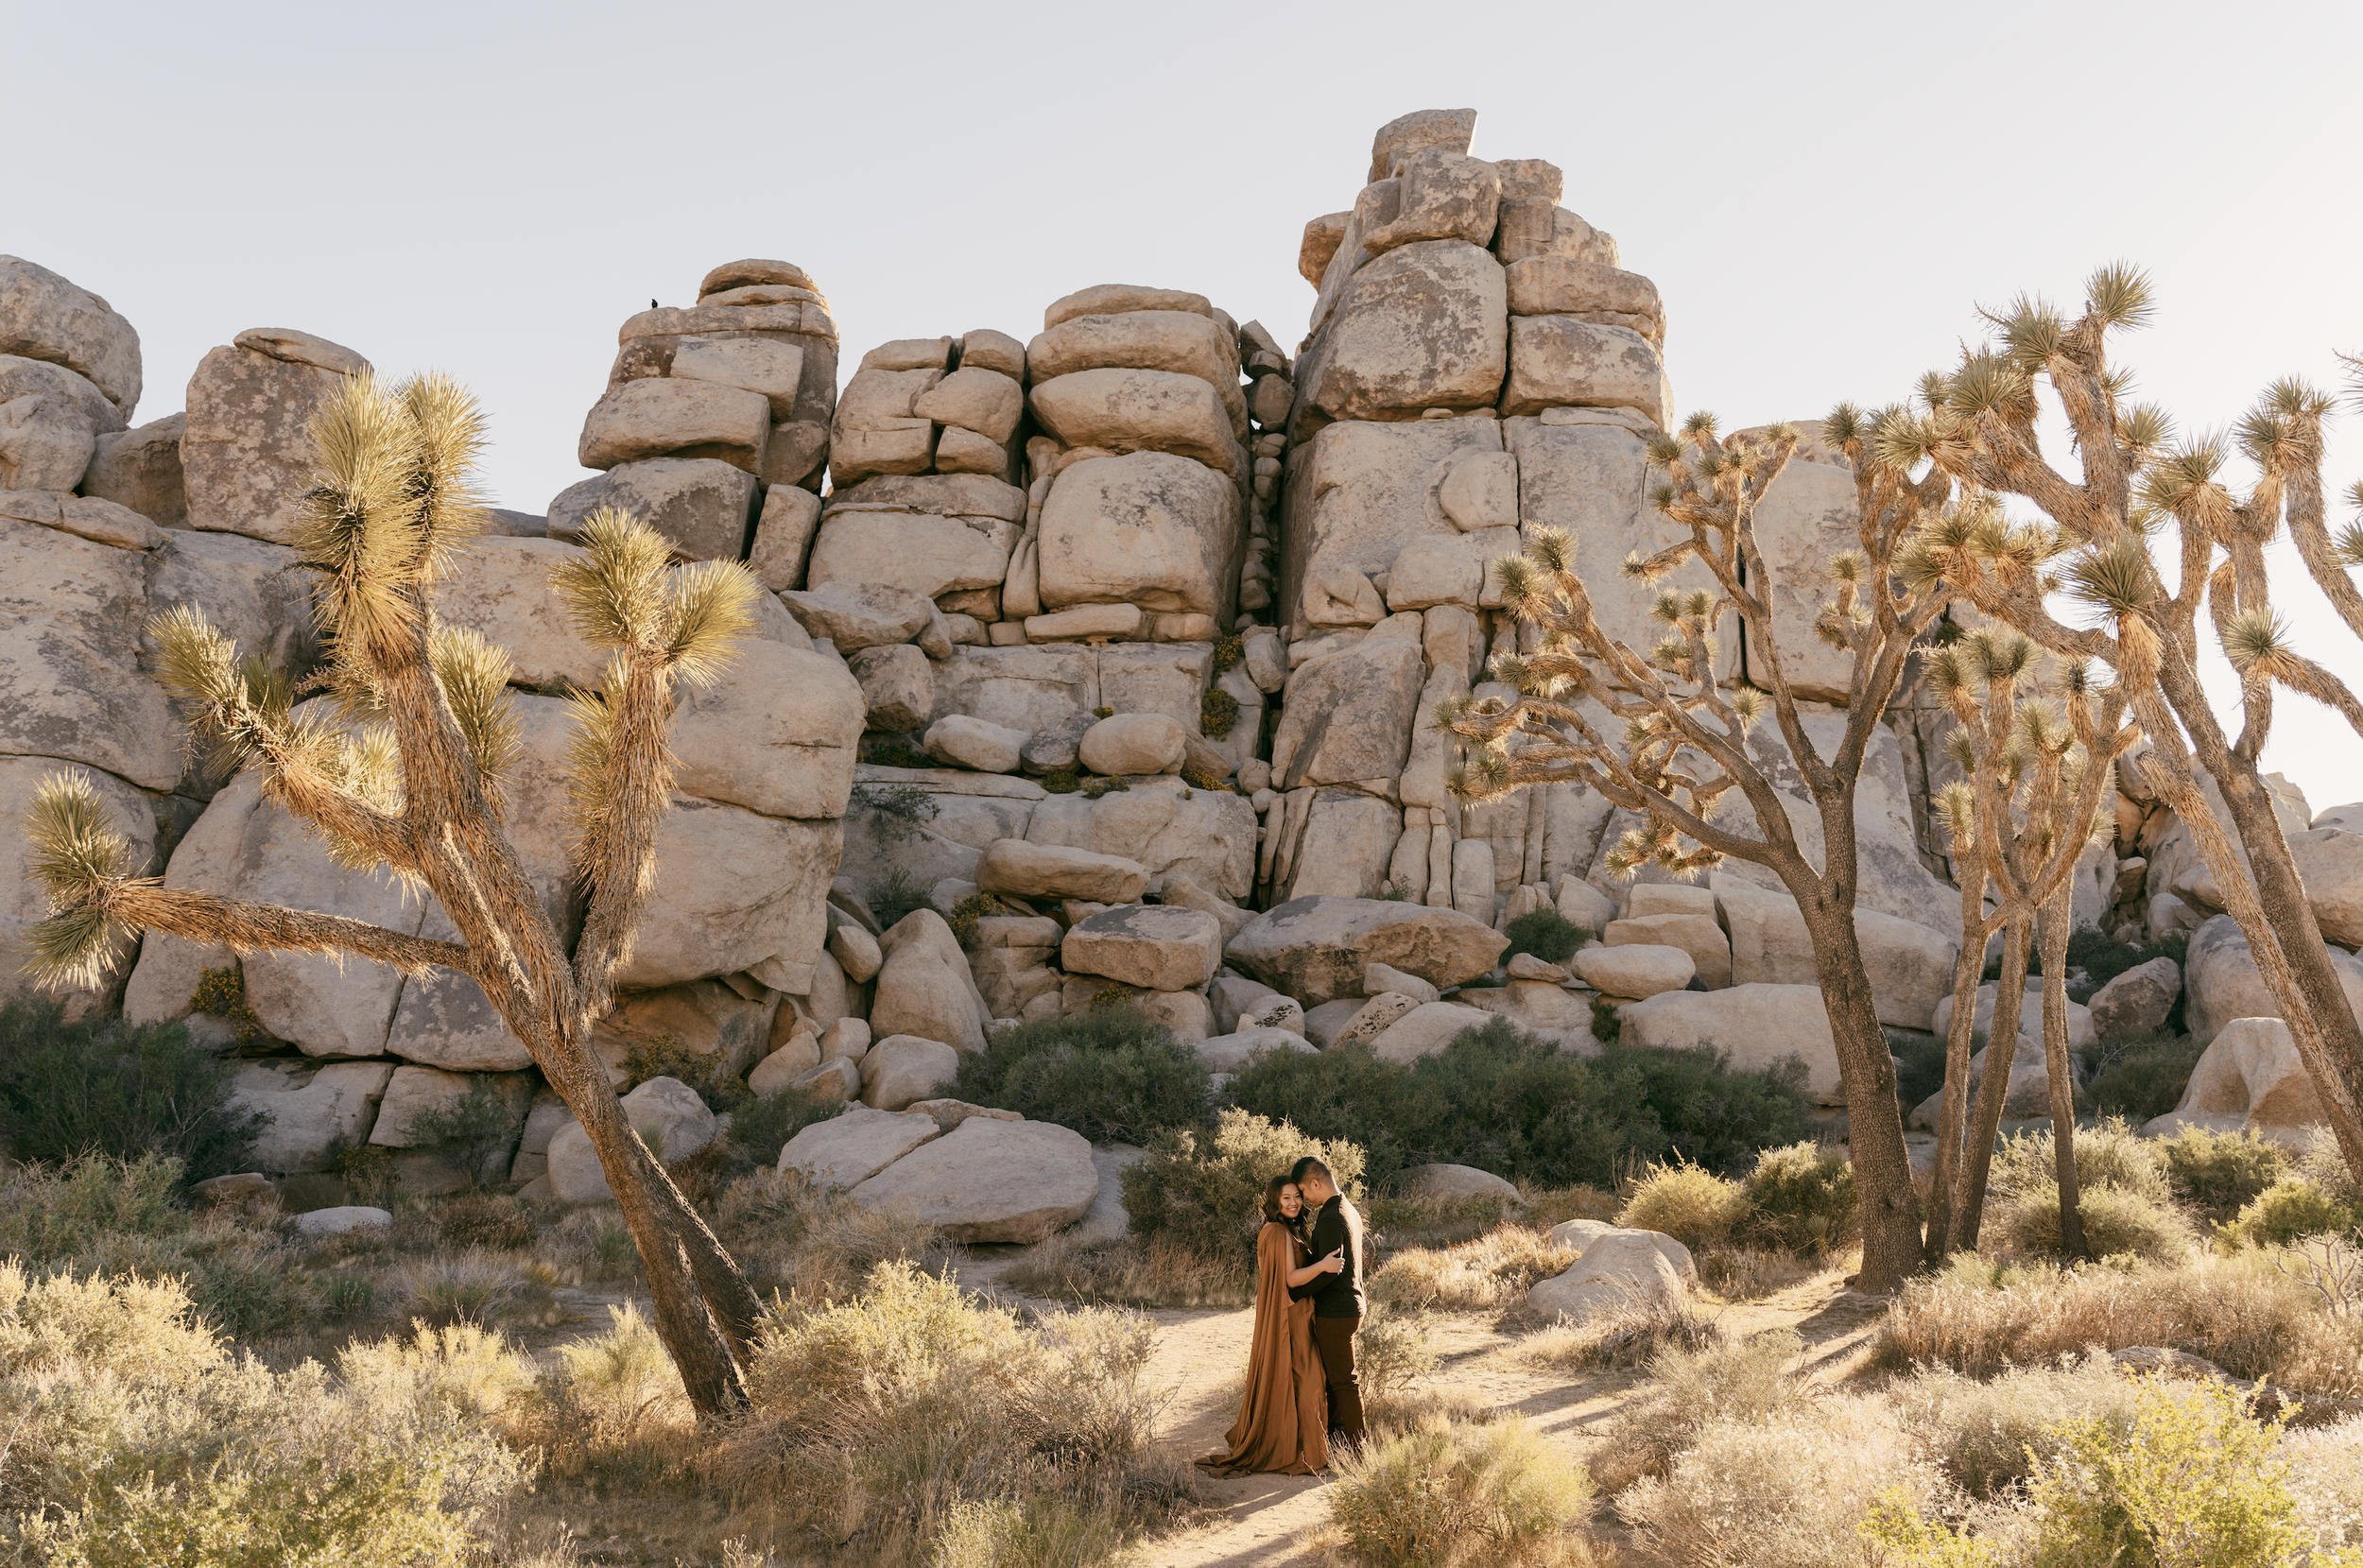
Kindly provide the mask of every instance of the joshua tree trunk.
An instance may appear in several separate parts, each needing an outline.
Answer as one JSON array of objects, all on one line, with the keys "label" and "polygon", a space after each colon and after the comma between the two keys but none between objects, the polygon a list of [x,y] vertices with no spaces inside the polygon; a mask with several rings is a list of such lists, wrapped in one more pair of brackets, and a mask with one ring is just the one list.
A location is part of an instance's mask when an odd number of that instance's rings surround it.
[{"label": "joshua tree trunk", "polygon": [[[2028,922],[2015,919],[2006,925],[2000,973],[1978,1093],[1963,1154],[1955,1224],[1958,1249],[1973,1250],[1977,1247],[1984,1198],[2012,1065],[2030,941]],[[1957,1000],[1956,1011],[1975,1009],[1975,992]]]},{"label": "joshua tree trunk", "polygon": [[1988,878],[1973,836],[1956,833],[1956,860],[1961,887],[1962,939],[1958,950],[1953,994],[1957,1002],[1948,1022],[1945,1068],[1937,1152],[1931,1178],[1923,1260],[1933,1267],[1951,1252],[1956,1226],[1955,1199],[1969,1107],[1968,1086],[1974,1044],[1974,1001],[1985,950],[1984,900]]},{"label": "joshua tree trunk", "polygon": [[2074,1159],[2076,1117],[2073,1073],[2069,1054],[2065,966],[2073,903],[2073,884],[2064,882],[2044,909],[2041,929],[2043,981],[2043,1027],[2051,1111],[2062,1254],[2072,1260],[2090,1256],[2080,1218],[2080,1202]]}]

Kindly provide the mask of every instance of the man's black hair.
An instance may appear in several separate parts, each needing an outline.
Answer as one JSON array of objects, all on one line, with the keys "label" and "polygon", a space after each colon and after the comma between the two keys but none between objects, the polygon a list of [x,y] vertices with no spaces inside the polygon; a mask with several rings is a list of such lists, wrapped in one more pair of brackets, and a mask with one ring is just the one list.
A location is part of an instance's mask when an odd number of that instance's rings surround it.
[{"label": "man's black hair", "polygon": [[1307,1173],[1318,1173],[1324,1181],[1336,1184],[1332,1173],[1325,1163],[1316,1156],[1306,1156],[1298,1160],[1291,1168],[1290,1181],[1301,1187]]}]

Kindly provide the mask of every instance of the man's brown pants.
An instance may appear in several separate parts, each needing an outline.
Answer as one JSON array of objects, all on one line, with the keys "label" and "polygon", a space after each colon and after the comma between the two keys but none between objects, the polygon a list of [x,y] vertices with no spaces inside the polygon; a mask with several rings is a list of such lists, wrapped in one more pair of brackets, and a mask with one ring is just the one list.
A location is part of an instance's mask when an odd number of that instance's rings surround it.
[{"label": "man's brown pants", "polygon": [[1358,1447],[1365,1439],[1364,1417],[1354,1362],[1354,1336],[1362,1318],[1314,1317],[1311,1321],[1311,1335],[1324,1370],[1328,1398],[1328,1429],[1333,1449],[1341,1439]]}]

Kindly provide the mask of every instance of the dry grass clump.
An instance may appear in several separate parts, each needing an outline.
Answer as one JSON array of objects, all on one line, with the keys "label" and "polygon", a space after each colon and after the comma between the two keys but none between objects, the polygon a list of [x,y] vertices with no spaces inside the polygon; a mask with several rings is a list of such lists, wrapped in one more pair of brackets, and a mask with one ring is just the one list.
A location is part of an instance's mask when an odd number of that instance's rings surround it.
[{"label": "dry grass clump", "polygon": [[1907,1284],[1872,1343],[1871,1365],[1894,1369],[1939,1365],[1981,1380],[2014,1367],[2044,1366],[2090,1352],[2156,1345],[2201,1356],[2236,1377],[2267,1380],[2303,1393],[2347,1398],[2363,1391],[2363,1318],[2327,1311],[2320,1294],[2274,1266],[2276,1255],[2252,1251],[2227,1258],[2198,1256],[2177,1266],[2064,1270],[2044,1266],[2014,1267],[1962,1253],[1937,1278]]},{"label": "dry grass clump", "polygon": [[1651,1166],[1635,1180],[1614,1222],[1624,1228],[1656,1231],[1673,1236],[1694,1251],[1723,1245],[1742,1232],[1751,1214],[1743,1186],[1693,1164],[1680,1162]]},{"label": "dry grass clump", "polygon": [[1129,1237],[1087,1244],[1056,1237],[1002,1275],[1002,1284],[1026,1295],[1085,1306],[1181,1307],[1239,1306],[1252,1301],[1252,1286],[1230,1262],[1212,1260],[1166,1237]]},{"label": "dry grass clump", "polygon": [[476,1516],[523,1480],[521,1466],[477,1418],[387,1374],[335,1385],[317,1362],[277,1373],[250,1359],[233,1359],[178,1282],[30,1276],[14,1261],[0,1265],[0,1409],[9,1420],[9,1465],[0,1474],[0,1555],[13,1560],[85,1565],[158,1560],[157,1543],[170,1542],[171,1561],[191,1568],[236,1568],[262,1562],[360,1563],[453,1560],[464,1549]]},{"label": "dry grass clump", "polygon": [[1591,1488],[1584,1473],[1522,1418],[1474,1423],[1433,1415],[1399,1432],[1378,1436],[1358,1454],[1340,1455],[1334,1460],[1336,1479],[1327,1491],[1335,1527],[1320,1542],[1331,1558],[1365,1568],[1464,1568],[1589,1561],[1589,1552],[1567,1531],[1588,1512]]},{"label": "dry grass clump", "polygon": [[2065,1452],[2059,1431],[2074,1419],[2099,1419],[2121,1430],[2130,1426],[2135,1406],[2136,1382],[2104,1356],[2091,1356],[2052,1367],[2018,1369],[1983,1382],[1944,1368],[1925,1368],[1888,1387],[1887,1396],[1904,1425],[1950,1484],[1975,1500],[1993,1500],[2026,1482],[2037,1466]]},{"label": "dry grass clump", "polygon": [[1154,1421],[1164,1400],[1142,1383],[1153,1329],[1134,1316],[1094,1309],[1051,1316],[1027,1328],[1012,1313],[965,1298],[950,1280],[928,1277],[907,1263],[880,1263],[852,1300],[831,1305],[788,1299],[776,1305],[747,1371],[750,1406],[728,1435],[717,1456],[719,1478],[744,1494],[764,1496],[792,1527],[871,1561],[1100,1562],[1148,1525],[1170,1519],[1193,1493],[1188,1467],[1153,1446]]},{"label": "dry grass clump", "polygon": [[1647,1366],[1670,1348],[1696,1353],[1723,1343],[1722,1331],[1715,1321],[1699,1313],[1687,1295],[1655,1302],[1637,1301],[1592,1314],[1580,1322],[1560,1319],[1528,1335],[1521,1347],[1522,1357],[1534,1365],[1561,1371]]},{"label": "dry grass clump", "polygon": [[847,1300],[880,1263],[906,1262],[928,1273],[940,1273],[959,1255],[957,1249],[940,1239],[934,1228],[892,1209],[874,1209],[854,1203],[848,1194],[824,1188],[800,1170],[762,1171],[737,1180],[723,1190],[713,1211],[714,1226],[760,1294],[778,1292],[808,1302]]},{"label": "dry grass clump", "polygon": [[1489,1311],[1515,1305],[1534,1283],[1563,1272],[1577,1261],[1575,1249],[1551,1246],[1546,1234],[1520,1223],[1500,1223],[1477,1238],[1440,1249],[1407,1248],[1394,1253],[1369,1278],[1369,1295],[1375,1301],[1440,1310]]},{"label": "dry grass clump", "polygon": [[1865,1397],[1814,1400],[1759,1421],[1720,1416],[1699,1426],[1661,1477],[1641,1478],[1616,1500],[1616,1512],[1631,1529],[1636,1559],[1651,1568],[1858,1568],[1857,1525],[1881,1494],[1896,1494],[1925,1509],[1942,1497],[1942,1482],[1882,1400]]},{"label": "dry grass clump", "polygon": [[1791,1330],[1774,1330],[1739,1342],[1712,1341],[1694,1350],[1669,1345],[1651,1361],[1652,1379],[1640,1399],[1625,1409],[1610,1428],[1607,1442],[1592,1460],[1591,1473],[1606,1490],[1617,1493],[1646,1476],[1664,1476],[1702,1428],[1718,1420],[1758,1423],[1802,1409],[1809,1396],[1787,1370],[1802,1350],[1802,1340]]},{"label": "dry grass clump", "polygon": [[[2095,1258],[2133,1257],[2155,1263],[2171,1262],[2188,1254],[2199,1239],[2188,1216],[2178,1207],[2169,1165],[2156,1142],[2140,1137],[2122,1119],[2112,1117],[2078,1133],[2074,1144],[2079,1211],[2089,1250]],[[2052,1133],[2046,1129],[2007,1138],[1997,1151],[1992,1172],[1995,1199],[1990,1204],[1984,1227],[1996,1250],[2009,1257],[2032,1259],[2061,1257],[2063,1249]],[[2202,1164],[2185,1153],[2186,1166]]]}]

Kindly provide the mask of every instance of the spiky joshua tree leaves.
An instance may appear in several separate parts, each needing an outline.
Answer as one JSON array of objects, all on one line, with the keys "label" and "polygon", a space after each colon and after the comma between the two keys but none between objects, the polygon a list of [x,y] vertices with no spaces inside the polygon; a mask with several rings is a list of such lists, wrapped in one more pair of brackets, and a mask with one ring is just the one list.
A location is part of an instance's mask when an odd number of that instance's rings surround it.
[{"label": "spiky joshua tree leaves", "polygon": [[[1453,784],[1462,800],[1486,801],[1526,784],[1578,781],[1646,820],[1613,850],[1612,863],[1628,871],[1647,861],[1692,875],[1731,857],[1768,867],[1796,899],[1811,939],[1844,1083],[1856,1180],[1864,1197],[1864,1289],[1893,1289],[1919,1265],[1923,1240],[1889,1050],[1854,927],[1858,874],[1854,799],[1866,752],[1920,641],[1941,616],[1949,596],[1927,562],[1927,539],[1952,523],[1952,481],[1940,473],[1915,480],[1865,453],[1888,417],[1840,406],[1824,424],[1823,435],[1854,467],[1858,543],[1829,563],[1829,585],[1813,616],[1817,636],[1852,656],[1844,733],[1826,755],[1808,734],[1783,663],[1778,616],[1789,601],[1818,591],[1772,574],[1755,539],[1755,508],[1797,451],[1798,431],[1777,425],[1754,440],[1718,439],[1712,415],[1693,416],[1680,438],[1659,437],[1647,456],[1665,477],[1654,499],[1679,537],[1654,554],[1627,560],[1626,575],[1649,584],[1692,560],[1704,568],[1713,587],[1654,590],[1653,610],[1665,633],[1654,647],[1639,651],[1605,632],[1565,533],[1533,529],[1526,553],[1496,563],[1507,604],[1526,627],[1531,653],[1493,661],[1492,677],[1514,687],[1514,700],[1480,695],[1444,705],[1438,723],[1476,750]],[[1810,795],[1822,835],[1820,865],[1800,844],[1780,791],[1749,749],[1751,729],[1767,721],[1776,727]],[[1718,685],[1714,650],[1727,615],[1746,624],[1754,685]],[[1733,790],[1747,802],[1753,832],[1721,805]]]},{"label": "spiky joshua tree leaves", "polygon": [[[2285,523],[2315,579],[2353,630],[2363,636],[2363,600],[2345,572],[2363,560],[2363,527],[2333,540],[2324,517],[2320,429],[2332,400],[2294,379],[2270,387],[2229,438],[2208,435],[2176,442],[2171,422],[2158,407],[2130,402],[2128,373],[2109,364],[2109,336],[2147,322],[2154,311],[2150,282],[2135,267],[2112,264],[2090,277],[2083,312],[2071,321],[2048,302],[2025,296],[1988,315],[1992,338],[1965,348],[1957,370],[1926,377],[1912,409],[1882,432],[1881,456],[1904,471],[1949,475],[1976,493],[2020,495],[2043,510],[2048,526],[2009,527],[1995,520],[1963,537],[1940,564],[1949,586],[2053,655],[2110,666],[2150,744],[2140,767],[2190,829],[2284,1015],[2350,1168],[2363,1178],[2363,1028],[2348,1006],[2259,768],[2279,686],[2331,706],[2363,732],[2363,704],[2333,672],[2295,652],[2271,607],[2264,550]],[[2241,679],[2241,732],[2230,736],[2199,681],[2200,612]],[[2045,458],[2037,429],[2046,390],[2069,423],[2080,476],[2070,479]],[[2215,779],[2240,843],[2235,851],[2198,784],[2199,767]],[[2235,447],[2258,471],[2245,497],[2218,477]],[[2063,593],[2088,625],[2060,619],[2048,600]],[[2154,552],[2173,544],[2173,590]]]},{"label": "spiky joshua tree leaves", "polygon": [[469,474],[484,436],[475,402],[453,381],[430,373],[388,389],[366,375],[350,379],[312,425],[319,468],[297,550],[319,578],[317,614],[330,652],[321,698],[298,705],[287,683],[239,653],[194,606],[151,620],[164,681],[220,766],[257,770],[264,793],[307,824],[346,866],[383,870],[440,902],[460,939],[437,941],[332,915],[241,902],[128,875],[129,854],[85,776],[50,779],[27,817],[33,864],[53,911],[35,931],[37,980],[85,980],[105,970],[131,936],[149,928],[249,953],[268,950],[361,956],[420,977],[441,966],[473,978],[583,1125],[646,1265],[658,1328],[700,1411],[717,1415],[740,1398],[739,1356],[754,1334],[759,1303],[741,1272],[630,1127],[590,1043],[593,1022],[607,1011],[654,877],[654,846],[674,765],[666,741],[677,681],[711,681],[751,620],[756,585],[741,566],[717,561],[672,570],[666,542],[620,512],[596,513],[554,581],[577,631],[611,652],[600,691],[577,695],[571,761],[576,867],[589,899],[583,929],[571,956],[503,828],[504,777],[518,753],[507,653],[470,630],[438,625],[430,591],[484,517]]},{"label": "spiky joshua tree leaves", "polygon": [[[1940,792],[1936,806],[1951,836],[1961,892],[1964,940],[1959,948],[1926,1237],[1928,1261],[1976,1245],[1987,1180],[2012,1066],[2031,936],[2040,929],[2044,1035],[2064,1252],[2086,1256],[2074,1161],[2074,1088],[2067,1035],[2066,957],[2075,870],[2083,850],[2102,830],[2114,760],[2139,736],[2124,719],[2128,698],[2121,687],[2097,688],[2089,665],[2070,664],[2060,673],[2056,701],[2026,699],[2042,673],[2032,641],[2004,628],[1986,627],[1937,650],[1928,660],[1929,682],[1953,709],[1958,724],[1948,747],[1964,776]],[[1983,1075],[1973,1114],[1966,1100],[1976,994],[1987,942],[1998,928],[2006,933]]]}]

